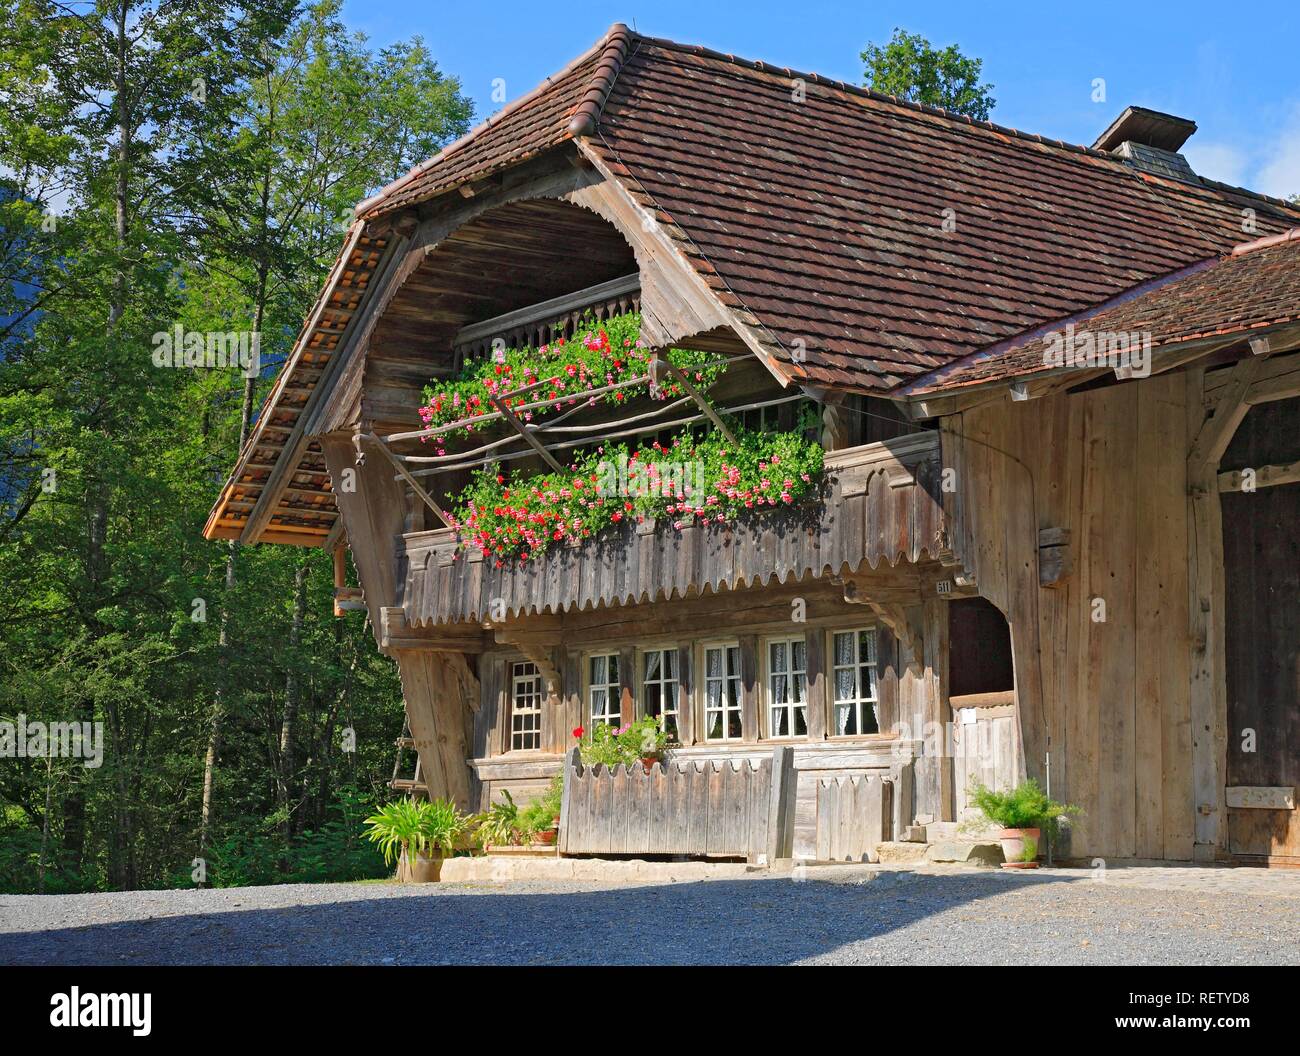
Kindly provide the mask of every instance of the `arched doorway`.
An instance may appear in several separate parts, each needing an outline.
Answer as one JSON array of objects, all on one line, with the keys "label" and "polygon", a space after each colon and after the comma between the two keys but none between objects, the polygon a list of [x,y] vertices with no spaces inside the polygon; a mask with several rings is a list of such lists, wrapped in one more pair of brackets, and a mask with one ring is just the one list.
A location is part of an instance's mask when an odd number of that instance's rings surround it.
[{"label": "arched doorway", "polygon": [[1300,813],[1294,808],[1295,788],[1300,782],[1300,482],[1271,484],[1265,467],[1291,466],[1300,461],[1300,398],[1254,406],[1245,417],[1220,463],[1224,472],[1251,470],[1246,486],[1222,492],[1225,592],[1228,851],[1241,858],[1300,861]]}]

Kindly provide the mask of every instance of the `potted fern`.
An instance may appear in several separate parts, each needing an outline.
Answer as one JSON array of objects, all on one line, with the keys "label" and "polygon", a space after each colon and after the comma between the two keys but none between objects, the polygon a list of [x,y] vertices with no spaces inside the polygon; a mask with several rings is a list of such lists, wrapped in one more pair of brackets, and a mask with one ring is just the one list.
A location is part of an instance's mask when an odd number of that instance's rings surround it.
[{"label": "potted fern", "polygon": [[999,837],[1004,855],[1003,868],[1036,868],[1040,839],[1044,828],[1054,837],[1060,816],[1079,814],[1079,808],[1051,800],[1032,777],[1007,791],[994,791],[981,784],[974,785],[969,792],[970,798],[991,822],[1001,826]]},{"label": "potted fern", "polygon": [[387,864],[398,863],[398,881],[421,883],[439,881],[443,859],[454,852],[467,830],[469,818],[446,800],[419,801],[404,799],[385,805],[366,820],[366,838],[378,846]]},{"label": "potted fern", "polygon": [[500,792],[503,798],[490,806],[488,810],[472,818],[477,842],[485,851],[490,847],[519,845],[525,841],[519,809],[510,792],[504,789]]},{"label": "potted fern", "polygon": [[557,841],[563,789],[563,772],[554,775],[547,791],[528,804],[519,814],[521,830],[530,837],[533,842],[552,846]]}]

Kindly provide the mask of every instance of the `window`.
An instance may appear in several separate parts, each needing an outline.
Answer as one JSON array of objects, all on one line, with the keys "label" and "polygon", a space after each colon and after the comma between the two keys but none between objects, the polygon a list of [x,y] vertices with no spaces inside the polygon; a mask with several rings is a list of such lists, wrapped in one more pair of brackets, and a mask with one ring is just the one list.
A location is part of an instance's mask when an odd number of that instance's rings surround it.
[{"label": "window", "polygon": [[617,727],[621,722],[621,689],[619,673],[619,654],[592,655],[589,660],[589,689],[590,719],[592,724],[605,723]]},{"label": "window", "polygon": [[678,736],[679,689],[678,672],[678,654],[675,648],[650,650],[643,654],[642,699],[645,714],[660,717],[663,728],[674,741]]},{"label": "window", "polygon": [[833,653],[834,711],[834,734],[844,736],[879,732],[879,719],[877,689],[877,648],[876,635],[873,630],[861,629],[834,633]]},{"label": "window", "polygon": [[706,740],[739,740],[742,735],[742,722],[740,652],[738,644],[705,647],[705,696],[704,707]]},{"label": "window", "polygon": [[807,681],[806,644],[803,638],[772,641],[768,643],[768,736],[773,737],[807,736]]},{"label": "window", "polygon": [[541,744],[542,702],[544,698],[542,679],[536,665],[530,661],[511,664],[510,729],[510,750],[540,750]]}]

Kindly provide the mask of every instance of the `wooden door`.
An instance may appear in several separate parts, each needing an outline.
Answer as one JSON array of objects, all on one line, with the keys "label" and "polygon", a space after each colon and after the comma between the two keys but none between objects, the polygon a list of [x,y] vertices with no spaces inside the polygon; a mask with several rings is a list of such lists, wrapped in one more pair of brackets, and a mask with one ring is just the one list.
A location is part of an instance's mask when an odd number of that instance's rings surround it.
[{"label": "wooden door", "polygon": [[[1295,809],[1296,787],[1300,782],[1300,482],[1222,494],[1225,579],[1226,670],[1228,701],[1227,782],[1229,852],[1245,860],[1300,864],[1300,812]],[[1300,399],[1257,406],[1249,412],[1220,464],[1224,470],[1253,469],[1258,477],[1262,468],[1300,461]]]}]

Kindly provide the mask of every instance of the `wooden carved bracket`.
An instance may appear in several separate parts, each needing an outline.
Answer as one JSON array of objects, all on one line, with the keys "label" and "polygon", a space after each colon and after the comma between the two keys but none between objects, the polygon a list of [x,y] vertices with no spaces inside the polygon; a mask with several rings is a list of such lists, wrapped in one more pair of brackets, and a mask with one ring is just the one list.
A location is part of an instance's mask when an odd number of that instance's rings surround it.
[{"label": "wooden carved bracket", "polygon": [[544,634],[512,632],[509,628],[493,628],[496,641],[500,644],[514,646],[529,660],[535,664],[546,682],[548,698],[559,698],[562,682],[560,674],[554,664],[552,650],[561,643],[561,639],[553,633]]},{"label": "wooden carved bracket", "polygon": [[921,630],[908,616],[904,606],[879,602],[864,595],[856,582],[848,579],[843,585],[845,601],[852,604],[863,604],[871,608],[876,615],[893,633],[898,640],[905,645],[914,661],[919,663],[923,655],[923,636]]}]

